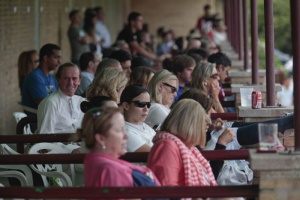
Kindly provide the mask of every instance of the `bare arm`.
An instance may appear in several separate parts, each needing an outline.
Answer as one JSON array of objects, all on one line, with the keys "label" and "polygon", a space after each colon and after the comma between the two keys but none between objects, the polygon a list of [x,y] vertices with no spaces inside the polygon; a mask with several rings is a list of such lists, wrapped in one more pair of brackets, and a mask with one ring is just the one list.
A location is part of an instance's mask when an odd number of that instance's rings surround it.
[{"label": "bare arm", "polygon": [[149,145],[145,144],[143,145],[136,150],[135,152],[150,152],[151,147]]},{"label": "bare arm", "polygon": [[215,107],[216,105],[215,109],[217,112],[218,113],[225,113],[225,111],[220,102],[219,98],[218,94],[219,96],[220,89],[221,89],[217,80],[214,80],[211,84],[211,85],[210,89],[212,98],[215,100],[216,104]]},{"label": "bare arm", "polygon": [[137,41],[131,41],[129,44],[131,45],[129,46],[143,56],[151,60],[155,61],[157,60],[157,56],[150,52],[147,52],[146,49],[142,48],[138,43]]}]

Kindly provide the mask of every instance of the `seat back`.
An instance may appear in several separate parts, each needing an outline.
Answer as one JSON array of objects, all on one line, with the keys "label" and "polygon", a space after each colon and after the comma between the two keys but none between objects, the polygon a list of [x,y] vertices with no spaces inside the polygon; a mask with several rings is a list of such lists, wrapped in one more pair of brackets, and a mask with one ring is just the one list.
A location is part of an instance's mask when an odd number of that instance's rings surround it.
[{"label": "seat back", "polygon": [[[49,187],[51,184],[47,178],[48,177],[49,177],[53,179],[59,178],[62,183],[63,186],[69,186],[67,187],[73,186],[71,179],[63,170],[63,168],[62,164],[33,164],[29,166],[33,169],[33,170],[41,175],[45,186]],[[34,145],[29,149],[28,154],[52,154],[69,153],[69,152],[60,146],[56,144],[48,143],[39,143]],[[68,167],[72,175],[74,172],[74,164],[67,165],[67,167],[64,167],[64,169]]]},{"label": "seat back", "polygon": [[[27,115],[25,113],[21,112],[14,112],[13,115],[17,123],[17,125],[19,121],[23,118],[27,117]],[[32,134],[30,127],[30,125],[28,124],[26,125],[25,125],[23,130],[23,134]]]},{"label": "seat back", "polygon": [[[19,179],[21,183],[21,185],[26,183],[26,186],[33,186],[33,178],[32,173],[30,169],[27,165],[0,165],[0,169],[11,170],[16,170],[20,171],[24,174],[22,177],[19,173],[13,173],[12,175]],[[6,144],[0,144],[0,156],[1,154],[8,155],[15,155],[20,154],[14,150],[9,146]],[[26,181],[24,181],[24,175],[26,176],[25,177]]]}]

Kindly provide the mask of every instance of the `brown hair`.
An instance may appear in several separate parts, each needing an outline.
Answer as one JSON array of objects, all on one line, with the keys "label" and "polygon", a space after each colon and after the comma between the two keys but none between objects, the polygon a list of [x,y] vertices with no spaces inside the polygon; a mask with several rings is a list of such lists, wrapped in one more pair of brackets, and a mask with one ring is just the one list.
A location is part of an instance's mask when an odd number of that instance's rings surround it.
[{"label": "brown hair", "polygon": [[185,92],[179,97],[178,101],[182,100],[183,99],[192,99],[196,101],[205,109],[206,113],[213,107],[215,107],[215,101],[211,98],[210,98],[202,91],[196,88],[191,88],[191,89]]},{"label": "brown hair", "polygon": [[178,72],[182,72],[185,68],[188,68],[196,65],[196,64],[195,60],[191,57],[187,55],[178,55],[176,56],[175,56],[172,63],[173,63],[173,70],[174,74],[178,75],[177,74]]},{"label": "brown hair", "polygon": [[143,86],[144,84],[147,85],[148,85],[148,81],[152,73],[154,74],[154,72],[151,68],[147,67],[145,67],[141,66],[134,69],[130,75],[129,81],[128,84],[129,85],[135,84]]},{"label": "brown hair", "polygon": [[57,80],[61,78],[62,72],[64,68],[70,67],[74,67],[78,69],[79,73],[79,78],[81,78],[81,73],[80,73],[81,71],[79,67],[75,64],[73,63],[68,62],[66,63],[65,63],[60,66],[59,67],[56,74],[56,78]]},{"label": "brown hair", "polygon": [[29,51],[25,51],[21,53],[18,59],[18,73],[19,83],[21,82],[22,78],[23,78],[33,70],[32,56],[35,54],[37,54],[39,53],[35,50],[31,50]]},{"label": "brown hair", "polygon": [[82,123],[82,128],[77,130],[77,131],[76,135],[72,138],[73,141],[77,141],[81,139],[85,141],[86,148],[91,149],[93,149],[95,145],[95,134],[100,134],[106,136],[106,135],[108,131],[112,126],[111,121],[114,116],[121,111],[117,108],[113,108],[111,107],[107,108],[103,107],[104,108],[94,108],[88,111],[84,116]]}]

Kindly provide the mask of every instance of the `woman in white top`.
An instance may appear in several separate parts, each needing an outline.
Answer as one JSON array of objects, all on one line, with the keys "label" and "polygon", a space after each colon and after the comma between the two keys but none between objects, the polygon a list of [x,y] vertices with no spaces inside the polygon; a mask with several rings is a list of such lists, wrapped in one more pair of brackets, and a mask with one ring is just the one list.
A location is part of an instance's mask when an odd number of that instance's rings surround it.
[{"label": "woman in white top", "polygon": [[151,127],[144,123],[144,121],[148,114],[150,106],[151,106],[150,97],[148,90],[138,85],[130,85],[125,88],[121,96],[120,101],[124,110],[125,125],[126,131],[128,135],[127,144],[127,152],[149,152],[151,147],[153,146],[152,140],[156,133]]},{"label": "woman in white top", "polygon": [[175,97],[177,96],[178,84],[178,80],[176,76],[167,70],[161,70],[155,73],[155,74],[150,81],[148,85],[148,88],[152,102],[150,110],[145,122],[153,127],[153,126],[161,124],[163,122],[170,112],[170,107],[174,101]]}]

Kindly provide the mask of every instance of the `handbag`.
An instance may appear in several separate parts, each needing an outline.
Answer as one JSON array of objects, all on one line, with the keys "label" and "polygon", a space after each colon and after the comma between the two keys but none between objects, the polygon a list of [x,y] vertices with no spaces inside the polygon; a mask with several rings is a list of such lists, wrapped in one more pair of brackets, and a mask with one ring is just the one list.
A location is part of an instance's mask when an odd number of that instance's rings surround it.
[{"label": "handbag", "polygon": [[218,185],[241,185],[252,184],[253,176],[253,171],[249,168],[249,164],[247,161],[243,160],[233,160],[231,161],[224,161],[224,164],[220,172],[216,181],[217,181]]},{"label": "handbag", "polygon": [[[253,179],[253,171],[249,168],[249,164],[250,163],[245,160],[225,160],[222,169],[221,169],[219,174],[217,180],[216,179],[218,185],[240,185],[251,184]],[[215,147],[218,140],[218,139],[225,129],[231,127],[233,122],[226,122],[224,128],[220,130],[215,130],[211,132],[211,140],[209,141],[204,149],[207,150],[213,150]],[[236,137],[234,140],[226,145],[226,150],[231,150],[240,149],[241,145],[238,142]],[[237,128],[230,128],[234,131],[235,135],[237,131]]]}]

